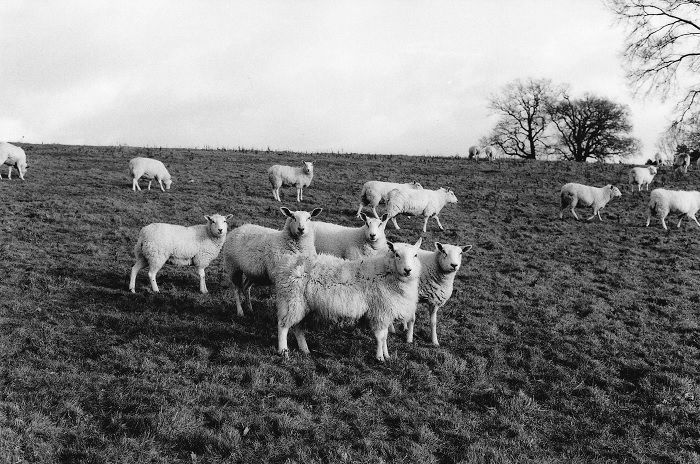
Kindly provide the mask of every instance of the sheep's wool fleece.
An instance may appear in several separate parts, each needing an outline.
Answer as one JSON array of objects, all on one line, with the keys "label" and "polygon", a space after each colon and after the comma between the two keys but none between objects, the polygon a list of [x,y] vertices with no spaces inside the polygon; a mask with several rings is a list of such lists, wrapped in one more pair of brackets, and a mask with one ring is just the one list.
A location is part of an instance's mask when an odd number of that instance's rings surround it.
[{"label": "sheep's wool fleece", "polygon": [[142,255],[149,260],[156,258],[169,261],[176,264],[186,265],[190,264],[195,265],[208,264],[217,257],[223,245],[225,237],[212,237],[209,231],[208,225],[196,225],[188,227],[163,223],[154,223],[141,228],[136,253],[140,250]]}]

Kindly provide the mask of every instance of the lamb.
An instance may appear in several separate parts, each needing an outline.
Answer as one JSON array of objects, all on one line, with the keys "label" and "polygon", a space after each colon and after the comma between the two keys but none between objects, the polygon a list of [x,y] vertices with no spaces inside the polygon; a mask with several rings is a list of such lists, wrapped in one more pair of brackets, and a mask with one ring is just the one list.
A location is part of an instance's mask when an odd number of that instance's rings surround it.
[{"label": "lamb", "polygon": [[8,179],[11,179],[11,175],[13,166],[17,168],[21,180],[25,180],[24,177],[27,167],[26,154],[24,150],[19,147],[6,142],[0,142],[0,165],[4,164],[9,166],[8,173]]},{"label": "lamb", "polygon": [[137,157],[129,160],[129,170],[132,181],[132,190],[141,190],[138,182],[141,177],[149,179],[148,190],[150,190],[153,179],[157,180],[162,191],[166,189],[170,189],[172,183],[172,179],[164,164],[160,161],[152,158]]},{"label": "lamb", "polygon": [[683,217],[686,216],[690,219],[694,220],[697,225],[700,226],[695,216],[700,208],[700,192],[696,191],[676,191],[659,188],[651,191],[646,225],[648,228],[653,214],[659,218],[664,229],[667,230],[667,226],[665,220],[669,213],[675,212],[680,213],[680,215],[677,227],[680,227]]},{"label": "lamb", "polygon": [[646,184],[646,190],[649,191],[649,185],[653,180],[657,172],[657,168],[654,166],[649,166],[647,167],[636,167],[632,168],[629,172],[629,179],[628,184],[637,184],[638,188],[638,191],[641,191],[642,186]]},{"label": "lamb", "polygon": [[367,181],[363,186],[361,194],[361,201],[356,216],[359,217],[364,205],[365,206],[371,206],[375,217],[379,217],[376,208],[382,201],[387,202],[387,197],[389,192],[395,189],[407,188],[408,189],[423,189],[422,185],[418,182],[402,183],[397,183],[378,181]]},{"label": "lamb", "polygon": [[571,212],[577,221],[580,218],[576,215],[575,208],[579,203],[584,206],[592,206],[593,210],[593,215],[586,220],[590,220],[597,216],[602,221],[600,214],[600,210],[604,208],[611,200],[617,197],[621,197],[621,193],[619,189],[613,185],[609,185],[599,188],[576,183],[567,183],[562,187],[560,195],[561,202],[560,219],[563,218],[563,213],[566,208],[570,206]]},{"label": "lamb", "polygon": [[481,148],[477,146],[470,146],[468,150],[468,158],[470,159],[474,159],[479,157],[481,153]]},{"label": "lamb", "polygon": [[279,263],[286,254],[304,254],[315,255],[314,234],[314,229],[310,221],[322,212],[321,208],[314,209],[311,213],[304,211],[291,211],[285,207],[279,208],[287,218],[282,230],[277,230],[252,224],[245,224],[233,230],[229,235],[223,247],[224,285],[233,284],[237,312],[238,316],[244,316],[238,291],[245,291],[247,297],[248,309],[252,313],[251,288],[254,284],[266,286],[274,282],[275,272],[279,267]]},{"label": "lamb", "polygon": [[453,191],[441,187],[439,190],[431,190],[427,189],[419,190],[394,189],[389,193],[387,203],[387,212],[388,216],[392,221],[395,228],[400,229],[395,218],[399,214],[422,216],[425,218],[423,228],[424,233],[427,229],[427,224],[430,217],[434,217],[440,229],[444,230],[439,218],[439,214],[443,208],[448,203],[457,203],[457,199]]},{"label": "lamb", "polygon": [[496,152],[495,148],[492,146],[488,146],[484,147],[483,152],[486,157],[489,161],[494,161]]},{"label": "lamb", "polygon": [[673,164],[675,168],[674,172],[678,175],[683,174],[683,175],[687,174],[688,167],[690,166],[690,157],[688,153],[684,153],[676,156],[674,160],[674,164]]},{"label": "lamb", "polygon": [[280,187],[292,185],[296,187],[297,193],[297,202],[303,201],[303,188],[309,186],[313,178],[313,162],[303,162],[303,167],[295,167],[283,165],[273,165],[268,170],[268,175],[272,188],[273,198],[281,202],[279,191]]},{"label": "lamb", "polygon": [[319,221],[313,223],[316,252],[329,254],[346,259],[357,259],[367,256],[371,256],[387,248],[385,230],[388,220],[386,213],[380,218],[369,217],[364,213],[359,214],[364,222],[363,227],[348,227]]},{"label": "lamb", "polygon": [[219,254],[225,240],[228,228],[227,222],[233,215],[222,216],[218,214],[209,216],[205,216],[207,223],[188,227],[164,223],[153,223],[141,228],[134,250],[136,262],[132,268],[129,287],[131,292],[135,294],[135,283],[137,274],[143,267],[148,267],[148,274],[153,292],[160,292],[156,280],[156,274],[166,262],[178,265],[196,265],[200,280],[200,291],[204,294],[208,293],[205,281],[205,269]]},{"label": "lamb", "polygon": [[404,320],[414,319],[418,298],[420,267],[418,252],[422,238],[413,245],[387,242],[388,250],[376,256],[355,260],[347,260],[326,254],[298,257],[286,265],[284,276],[275,283],[278,325],[278,352],[284,356],[288,356],[287,336],[290,329],[295,336],[300,350],[305,353],[309,353],[304,333],[299,324],[307,314],[312,312],[330,321],[356,321],[363,317],[368,321],[376,339],[376,358],[381,362],[390,358],[387,344],[388,328],[395,319]]}]

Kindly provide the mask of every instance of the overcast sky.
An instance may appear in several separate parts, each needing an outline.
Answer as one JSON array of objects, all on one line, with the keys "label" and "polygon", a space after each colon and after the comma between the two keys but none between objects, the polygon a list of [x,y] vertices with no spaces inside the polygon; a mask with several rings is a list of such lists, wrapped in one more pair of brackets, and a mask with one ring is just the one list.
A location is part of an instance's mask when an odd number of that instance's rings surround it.
[{"label": "overcast sky", "polygon": [[671,105],[634,98],[626,83],[620,61],[624,33],[600,0],[396,1],[181,1],[43,1],[3,0],[0,4],[0,140],[105,145],[216,147],[249,147],[296,150],[461,155],[493,126],[494,120],[487,107],[488,96],[513,79],[535,77],[570,84],[573,95],[591,92],[631,105],[635,134],[644,142],[643,157],[651,156],[657,136],[667,123]]}]

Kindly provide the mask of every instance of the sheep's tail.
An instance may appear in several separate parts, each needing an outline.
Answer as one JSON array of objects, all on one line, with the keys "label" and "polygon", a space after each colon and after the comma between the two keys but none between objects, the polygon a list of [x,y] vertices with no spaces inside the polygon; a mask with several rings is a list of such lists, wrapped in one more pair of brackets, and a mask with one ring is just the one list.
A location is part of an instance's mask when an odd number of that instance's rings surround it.
[{"label": "sheep's tail", "polygon": [[652,197],[649,204],[649,210],[651,214],[655,215],[657,214],[657,210],[658,204],[656,199]]}]

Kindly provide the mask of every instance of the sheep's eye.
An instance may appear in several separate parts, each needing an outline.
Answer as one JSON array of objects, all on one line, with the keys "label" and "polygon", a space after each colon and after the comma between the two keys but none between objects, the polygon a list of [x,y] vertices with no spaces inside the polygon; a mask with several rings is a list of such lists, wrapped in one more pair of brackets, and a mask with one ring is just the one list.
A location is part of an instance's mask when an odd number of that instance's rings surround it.
[{"label": "sheep's eye", "polygon": [[413,256],[416,257],[417,257],[417,253]]}]

